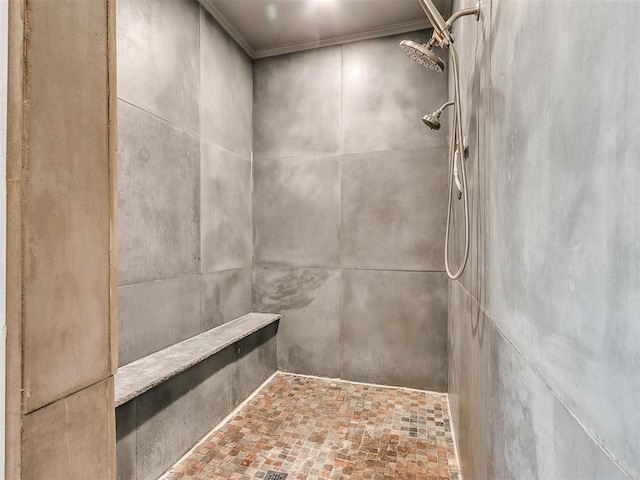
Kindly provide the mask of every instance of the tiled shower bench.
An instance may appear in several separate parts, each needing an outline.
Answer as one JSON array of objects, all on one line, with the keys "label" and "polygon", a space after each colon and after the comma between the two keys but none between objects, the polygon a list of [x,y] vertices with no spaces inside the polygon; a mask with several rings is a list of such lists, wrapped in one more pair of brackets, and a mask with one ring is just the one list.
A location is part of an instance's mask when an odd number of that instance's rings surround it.
[{"label": "tiled shower bench", "polygon": [[280,314],[250,313],[232,321],[142,358],[120,368],[115,376],[115,394],[116,412],[118,479],[155,480],[276,371],[276,332]]}]

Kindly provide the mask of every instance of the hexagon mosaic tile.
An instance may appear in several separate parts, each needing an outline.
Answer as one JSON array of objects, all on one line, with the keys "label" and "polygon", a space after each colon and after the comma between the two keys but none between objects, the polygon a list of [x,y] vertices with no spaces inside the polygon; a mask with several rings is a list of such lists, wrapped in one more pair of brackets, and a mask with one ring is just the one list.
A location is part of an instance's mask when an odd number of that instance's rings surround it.
[{"label": "hexagon mosaic tile", "polygon": [[286,474],[287,480],[320,479],[373,479],[458,480],[460,476],[450,424],[446,394],[400,388],[377,386],[279,373],[234,416],[215,431],[163,477],[174,480],[215,479],[265,479],[274,472]]}]

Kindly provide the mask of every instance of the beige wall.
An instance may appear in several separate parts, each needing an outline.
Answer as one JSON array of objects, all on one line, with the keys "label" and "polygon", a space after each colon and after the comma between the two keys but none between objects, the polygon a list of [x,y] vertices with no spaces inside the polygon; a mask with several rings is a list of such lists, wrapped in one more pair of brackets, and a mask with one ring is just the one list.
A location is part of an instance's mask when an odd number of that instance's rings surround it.
[{"label": "beige wall", "polygon": [[112,0],[11,0],[9,18],[8,192],[7,319],[8,326],[7,379],[7,478],[110,478],[114,476],[114,436],[113,375],[116,366],[115,305],[110,292],[115,292],[113,231],[113,186],[115,158],[115,116],[114,17]]},{"label": "beige wall", "polygon": [[[0,253],[4,251],[5,255],[0,255],[0,328],[2,333],[0,337],[0,379],[5,380],[5,375],[6,342],[4,333],[6,329],[6,202],[6,139],[7,103],[8,38],[8,0],[0,0]],[[4,381],[0,381],[0,425],[0,452],[4,452],[5,442],[5,424],[4,420],[5,402],[5,388]],[[4,456],[0,454],[0,472],[4,471]]]}]

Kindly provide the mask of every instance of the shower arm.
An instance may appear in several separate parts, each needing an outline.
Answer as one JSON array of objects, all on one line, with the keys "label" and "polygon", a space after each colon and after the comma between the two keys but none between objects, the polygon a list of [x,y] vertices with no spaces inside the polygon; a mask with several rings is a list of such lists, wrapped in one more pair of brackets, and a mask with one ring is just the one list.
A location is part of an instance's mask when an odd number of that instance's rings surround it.
[{"label": "shower arm", "polygon": [[445,24],[447,31],[451,29],[453,25],[459,18],[470,15],[475,15],[477,21],[479,20],[480,14],[480,1],[474,7],[460,10],[456,12],[447,20]]},{"label": "shower arm", "polygon": [[445,22],[433,5],[430,0],[419,0],[423,9],[427,14],[434,28],[432,38],[429,40],[428,45],[438,44],[441,48],[446,49],[455,41],[450,30],[456,21],[465,16],[474,15],[477,22],[480,17],[480,1],[473,7],[460,10],[456,12]]},{"label": "shower arm", "polygon": [[453,101],[448,101],[439,108],[436,112],[438,112],[443,113],[445,109],[453,105],[454,105],[455,102]]}]

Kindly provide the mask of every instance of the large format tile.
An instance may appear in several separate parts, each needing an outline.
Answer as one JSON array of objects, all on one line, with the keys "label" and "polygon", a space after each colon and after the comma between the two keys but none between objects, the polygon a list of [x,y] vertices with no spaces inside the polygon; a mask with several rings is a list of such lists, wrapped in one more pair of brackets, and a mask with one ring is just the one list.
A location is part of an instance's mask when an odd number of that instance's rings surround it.
[{"label": "large format tile", "polygon": [[197,2],[190,0],[157,1],[153,0],[118,0],[117,5],[117,46],[118,96],[126,101],[194,133],[199,133],[199,109],[198,105],[200,80],[199,37],[199,7]]},{"label": "large format tile", "polygon": [[420,388],[436,391],[447,391],[447,313],[448,279],[441,273],[344,270],[343,275],[342,316],[342,357],[341,378],[381,384]]},{"label": "large format tile", "polygon": [[254,220],[254,263],[260,265],[338,268],[340,264],[340,164],[338,156],[294,158],[255,162],[254,168],[253,214]]},{"label": "large format tile", "polygon": [[198,273],[200,252],[199,229],[200,202],[199,193],[200,146],[198,138],[135,107],[119,100],[118,105],[119,156],[118,161],[118,244],[119,284],[125,285]]},{"label": "large format tile", "polygon": [[[489,74],[490,66],[490,43],[487,38],[491,34],[490,5],[483,4],[480,23],[458,23],[455,32],[460,60],[460,71],[461,81],[463,124],[464,135],[467,139],[469,152],[466,167],[469,198],[470,226],[469,239],[470,243],[467,267],[460,280],[467,291],[485,307],[487,298],[487,290],[486,253],[490,238],[486,235],[490,213],[488,205],[491,188],[489,183],[490,177],[489,125],[484,116],[490,109],[491,90]],[[452,269],[456,268],[459,264],[464,246],[464,232],[463,201],[454,201],[452,229],[451,251]],[[454,8],[463,8],[472,7],[475,3],[465,0],[460,2]]]},{"label": "large format tile", "polygon": [[341,276],[339,270],[310,269],[278,269],[257,268],[253,270],[253,311],[277,312],[282,314],[278,329],[278,368],[285,371],[331,377],[338,377],[340,373],[340,302]]},{"label": "large format tile", "polygon": [[611,479],[626,478],[621,471],[553,393],[540,377],[496,328],[491,318],[479,309],[476,301],[460,285],[458,281],[451,285],[450,324],[449,397],[453,424],[458,445],[462,472],[465,478],[489,479]]},{"label": "large format tile", "polygon": [[156,479],[227,415],[233,407],[232,386],[234,354],[233,347],[229,347],[181,374],[168,380],[137,398],[137,471],[137,480]]},{"label": "large format tile", "polygon": [[533,480],[542,479],[603,479],[612,480],[628,478],[615,464],[558,399],[540,377],[491,323],[491,360],[489,364],[491,382],[489,420],[491,447],[489,451],[488,478]]},{"label": "large format tile", "polygon": [[113,393],[113,379],[109,378],[92,386],[59,400],[23,417],[22,456],[22,479],[91,479],[108,478],[115,473],[111,464],[113,452],[113,428],[111,424],[114,412]]},{"label": "large format tile", "polygon": [[442,148],[424,150],[381,152],[343,156],[343,266],[353,268],[375,268],[382,269],[444,271],[443,259],[447,197],[447,177],[446,150]]},{"label": "large format tile", "polygon": [[[478,155],[478,147],[471,139],[471,158],[465,163],[467,175],[469,219],[469,251],[465,270],[459,280],[466,290],[484,306],[486,305],[487,291],[486,252],[489,240],[486,233],[488,225],[489,211],[487,210],[488,198],[490,191],[486,176],[487,172]],[[463,259],[465,240],[464,202],[453,197],[453,206],[451,220],[449,254],[450,268],[453,273],[457,271]],[[470,131],[470,136],[475,137],[474,133]]]},{"label": "large format tile", "polygon": [[[484,305],[486,298],[485,250],[487,246],[488,239],[485,234],[488,223],[488,198],[491,192],[488,183],[487,147],[488,139],[483,138],[485,122],[481,121],[482,109],[488,107],[481,104],[487,101],[488,93],[479,90],[480,81],[476,78],[473,86],[462,100],[465,107],[466,119],[463,123],[465,136],[468,143],[468,157],[464,163],[466,174],[469,215],[469,250],[466,268],[460,279],[461,283],[470,294]],[[465,237],[464,202],[454,196],[450,234],[450,269],[455,272],[463,260]],[[470,63],[473,53],[473,48],[471,52],[465,52],[466,63]],[[472,48],[477,43],[470,40],[466,50]]]},{"label": "large format tile", "polygon": [[245,268],[202,275],[202,289],[201,330],[205,331],[223,324],[251,312],[251,272],[250,268]]},{"label": "large format tile", "polygon": [[252,142],[252,109],[253,95],[252,84],[253,80],[251,60],[230,36],[222,28],[205,9],[201,8],[200,35],[201,89],[200,87],[201,136],[236,153],[244,158],[250,158]]},{"label": "large format tile", "polygon": [[135,400],[126,403],[116,408],[115,412],[116,420],[116,453],[117,465],[116,480],[128,480],[136,478],[136,469],[137,457],[136,453],[137,443],[137,428],[136,409],[137,403]]},{"label": "large format tile", "polygon": [[278,321],[263,328],[234,344],[236,357],[234,365],[233,396],[233,404],[237,405],[241,403],[258,388],[277,370],[277,346],[276,335],[278,328]]},{"label": "large format tile", "polygon": [[427,39],[427,30],[343,45],[343,103],[342,107],[343,129],[343,152],[354,152],[447,146],[448,113],[443,114],[441,131],[429,130],[420,120],[423,116],[436,110],[448,100],[447,74],[437,73],[420,66],[403,53],[399,47],[400,40],[407,39],[423,42]]},{"label": "large format tile", "polygon": [[489,414],[494,405],[489,402],[490,384],[490,375],[488,365],[490,359],[491,331],[490,321],[467,292],[461,287],[459,282],[450,282],[449,322],[449,337],[448,388],[451,416],[460,455],[461,470],[465,478],[488,479],[487,475],[490,442],[489,433]]},{"label": "large format tile", "polygon": [[253,146],[256,157],[286,157],[336,153],[340,152],[341,134],[341,46],[334,46],[254,61],[254,107],[253,118],[254,140]]},{"label": "large format tile", "polygon": [[[640,375],[640,269],[639,223],[640,199],[636,185],[640,182],[638,116],[640,93],[631,79],[640,77],[640,63],[629,62],[625,52],[640,49],[637,27],[640,5],[636,2],[619,2],[615,17],[609,14],[607,2],[587,2],[578,10],[569,2],[547,2],[544,13],[529,2],[494,2],[492,24],[490,145],[491,222],[486,232],[491,240],[488,263],[490,301],[489,310],[497,325],[591,434],[605,446],[633,478],[640,476]],[[595,70],[589,61],[566,62],[586,51],[598,51],[603,60]],[[593,31],[616,31],[618,42],[603,46]],[[548,38],[548,31],[563,32],[558,38]],[[531,62],[539,62],[540,68],[530,68]],[[573,28],[564,28],[569,18]]]},{"label": "large format tile", "polygon": [[202,144],[201,177],[201,233],[202,237],[201,250],[201,271],[205,273],[245,267],[250,265],[251,231],[251,162],[203,139]]},{"label": "large format tile", "polygon": [[200,276],[190,276],[156,282],[119,287],[118,292],[119,320],[119,364],[123,365],[145,356],[200,333]]}]

